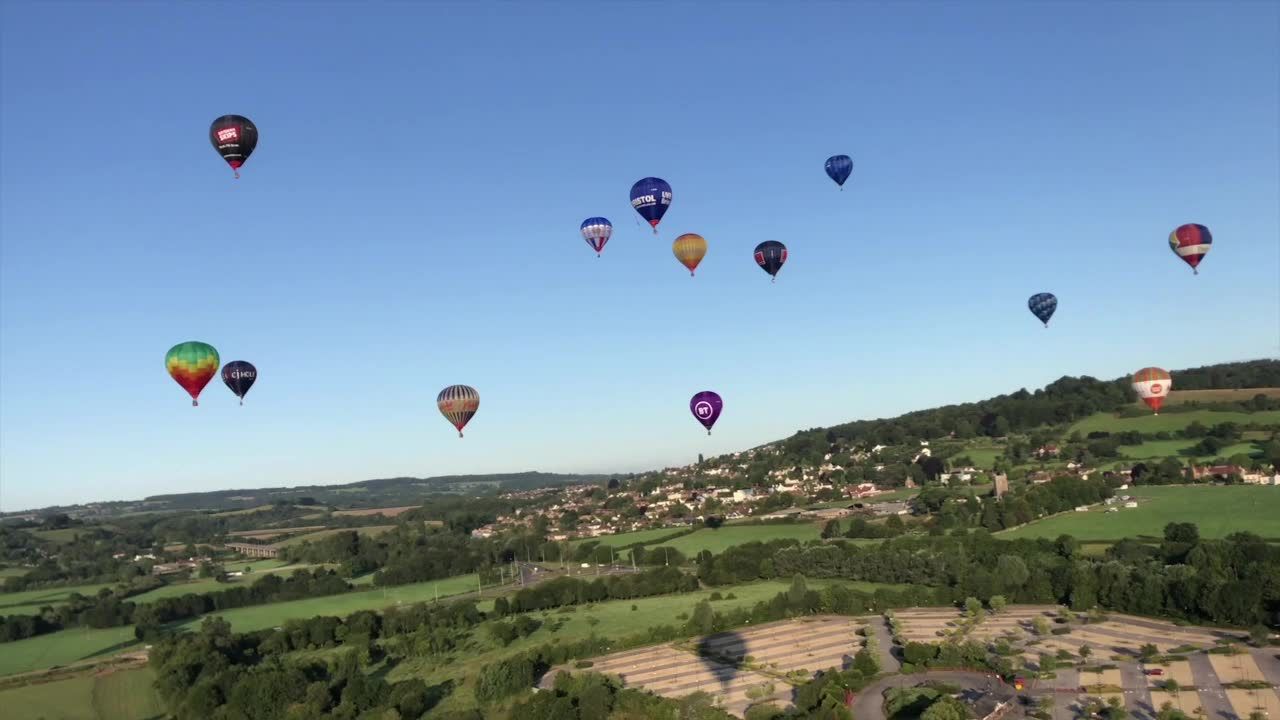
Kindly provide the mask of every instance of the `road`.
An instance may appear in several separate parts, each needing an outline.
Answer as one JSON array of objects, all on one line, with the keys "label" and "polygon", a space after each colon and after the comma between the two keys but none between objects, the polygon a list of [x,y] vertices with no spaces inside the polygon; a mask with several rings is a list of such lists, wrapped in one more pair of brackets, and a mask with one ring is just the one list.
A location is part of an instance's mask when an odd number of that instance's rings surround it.
[{"label": "road", "polygon": [[1207,720],[1236,720],[1236,715],[1222,688],[1220,680],[1213,668],[1206,653],[1193,653],[1188,659],[1197,690],[1198,701],[1205,713],[1203,717]]},{"label": "road", "polygon": [[1124,689],[1125,707],[1136,720],[1153,720],[1157,708],[1153,708],[1149,688],[1149,682],[1140,665],[1134,662],[1123,662],[1118,664],[1122,680],[1121,684]]},{"label": "road", "polygon": [[889,676],[871,684],[856,695],[852,709],[853,718],[865,720],[885,718],[883,693],[890,688],[899,687],[911,687],[927,681],[948,683],[959,686],[962,691],[967,690],[984,693],[993,692],[1007,693],[1009,697],[1013,697],[1013,690],[1002,683],[992,674],[988,673],[961,671],[937,671],[918,674]]},{"label": "road", "polygon": [[882,672],[899,672],[901,668],[901,663],[893,653],[894,646],[891,633],[886,620],[882,616],[870,619],[867,626],[877,641],[879,648],[879,659]]}]

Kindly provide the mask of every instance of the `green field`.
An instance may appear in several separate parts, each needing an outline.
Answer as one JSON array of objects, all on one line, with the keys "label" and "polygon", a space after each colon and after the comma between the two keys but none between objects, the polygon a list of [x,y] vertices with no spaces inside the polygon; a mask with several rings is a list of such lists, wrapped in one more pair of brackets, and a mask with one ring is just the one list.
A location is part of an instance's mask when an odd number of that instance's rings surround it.
[{"label": "green field", "polygon": [[59,544],[65,544],[74,541],[78,535],[83,534],[92,529],[91,527],[80,527],[76,528],[67,528],[52,530],[35,530],[29,531],[31,535],[39,539]]},{"label": "green field", "polygon": [[956,457],[967,456],[973,461],[975,468],[991,470],[994,466],[995,460],[999,458],[1003,455],[1004,451],[1003,447],[985,446],[980,447],[966,447],[959,452]]},{"label": "green field", "polygon": [[132,626],[102,629],[75,628],[3,644],[0,656],[0,676],[8,675],[70,664],[80,660],[114,654],[137,644]]},{"label": "green field", "polygon": [[304,542],[312,542],[330,535],[353,530],[362,535],[376,536],[394,529],[396,525],[381,525],[356,528],[336,528],[308,533],[291,537],[273,544],[278,547],[287,547],[300,544]]},{"label": "green field", "polygon": [[1280,388],[1264,388],[1242,389],[1186,390],[1180,391],[1175,388],[1164,401],[1168,404],[1179,404],[1191,402],[1209,403],[1214,402],[1238,402],[1250,400],[1257,395],[1261,394],[1271,397],[1280,397]]},{"label": "green field", "polygon": [[732,546],[754,541],[765,542],[778,539],[794,538],[803,541],[820,539],[821,524],[805,522],[806,523],[785,524],[739,525],[727,524],[715,529],[705,528],[661,545],[677,549],[691,559],[703,550],[708,550],[715,554],[720,553]]},{"label": "green field", "polygon": [[43,606],[55,606],[66,602],[71,594],[78,593],[87,597],[94,596],[101,589],[114,587],[114,584],[94,584],[7,593],[0,593],[0,615],[37,614]]},{"label": "green field", "polygon": [[361,610],[379,610],[390,606],[434,600],[438,588],[440,598],[476,590],[477,575],[469,574],[440,580],[344,594],[241,608],[192,619],[183,625],[189,629],[198,628],[204,617],[218,615],[229,621],[235,631],[244,632],[279,626],[289,619],[303,619],[321,615],[342,616]]},{"label": "green field", "polygon": [[584,543],[594,541],[605,547],[620,547],[636,543],[649,543],[677,533],[687,529],[682,527],[665,527],[591,538],[582,538],[571,541],[570,544],[575,547]]},{"label": "green field", "polygon": [[25,575],[31,569],[20,567],[7,567],[3,568],[0,568],[0,579]]},{"label": "green field", "polygon": [[14,688],[0,691],[0,706],[5,708],[4,717],[10,720],[81,720],[150,720],[163,716],[163,708],[152,686],[154,675],[149,668],[115,672],[99,676],[86,675],[53,682]]},{"label": "green field", "polygon": [[[680,625],[685,621],[678,616],[693,611],[694,605],[710,596],[709,591],[638,599],[609,601],[577,607],[572,613],[559,613],[553,610],[531,614],[547,624],[563,618],[566,623],[554,634],[546,626],[504,648],[496,648],[486,633],[479,630],[472,634],[480,646],[456,662],[439,665],[438,661],[410,659],[394,669],[387,680],[394,681],[413,676],[423,677],[430,685],[450,678],[461,685],[435,711],[439,712],[476,706],[471,685],[464,682],[475,677],[480,667],[495,660],[534,646],[549,642],[568,643],[595,635],[607,639],[624,637],[660,625]],[[717,589],[723,595],[733,594],[735,598],[712,602],[712,607],[721,612],[740,607],[750,607],[788,589],[790,581],[766,581]],[[837,583],[853,589],[869,592],[881,587],[896,588],[900,586],[833,580],[808,580],[809,588],[816,589]]]},{"label": "green field", "polygon": [[[197,579],[187,582],[170,584],[130,598],[134,603],[146,603],[166,598],[179,597],[189,594],[201,594],[229,589],[233,587],[251,585],[260,577],[271,574],[282,574],[287,576],[295,571],[323,567],[318,565],[296,564],[276,560],[258,561],[263,567],[240,577],[221,583],[212,578]],[[243,568],[244,563],[225,566],[228,572]]]},{"label": "green field", "polygon": [[1085,513],[1067,512],[996,534],[1002,538],[1055,538],[1064,533],[1086,541],[1114,540],[1139,536],[1162,537],[1164,526],[1170,522],[1195,522],[1203,537],[1220,538],[1237,531],[1250,531],[1267,538],[1280,538],[1280,488],[1267,486],[1171,486],[1167,487],[1137,487],[1118,492],[1139,498],[1139,507],[1106,514],[1100,506]]},{"label": "green field", "polygon": [[1191,412],[1169,413],[1126,418],[1121,418],[1109,413],[1098,413],[1077,422],[1068,429],[1068,433],[1078,432],[1086,436],[1089,432],[1100,431],[1107,432],[1138,431],[1146,433],[1181,430],[1193,421],[1198,421],[1207,426],[1230,421],[1241,424],[1259,424],[1280,426],[1280,411],[1266,411],[1253,413],[1235,412],[1218,412],[1206,410],[1199,410]]},{"label": "green field", "polygon": [[[1172,457],[1177,458],[1188,458],[1181,452],[1197,445],[1200,440],[1169,440],[1165,441],[1147,441],[1140,445],[1119,447],[1119,454],[1124,457],[1134,459],[1146,459]],[[1258,452],[1258,448],[1251,442],[1245,442],[1223,447],[1212,456],[1203,457],[1221,457],[1228,458],[1237,454],[1249,455]]]}]

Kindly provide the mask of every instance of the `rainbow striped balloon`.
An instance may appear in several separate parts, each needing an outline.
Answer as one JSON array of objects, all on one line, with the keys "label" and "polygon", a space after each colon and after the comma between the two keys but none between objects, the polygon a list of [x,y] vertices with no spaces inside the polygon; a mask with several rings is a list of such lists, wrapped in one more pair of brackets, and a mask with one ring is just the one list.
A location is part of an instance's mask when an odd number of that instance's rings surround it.
[{"label": "rainbow striped balloon", "polygon": [[463,437],[462,431],[465,426],[476,413],[479,405],[479,394],[474,388],[464,385],[453,385],[443,389],[439,394],[437,400],[438,408],[442,414],[459,431],[459,438]]},{"label": "rainbow striped balloon", "polygon": [[168,352],[165,359],[165,366],[171,377],[191,395],[193,406],[198,406],[198,395],[218,371],[220,363],[218,352],[210,345],[197,341],[188,341],[174,346]]}]

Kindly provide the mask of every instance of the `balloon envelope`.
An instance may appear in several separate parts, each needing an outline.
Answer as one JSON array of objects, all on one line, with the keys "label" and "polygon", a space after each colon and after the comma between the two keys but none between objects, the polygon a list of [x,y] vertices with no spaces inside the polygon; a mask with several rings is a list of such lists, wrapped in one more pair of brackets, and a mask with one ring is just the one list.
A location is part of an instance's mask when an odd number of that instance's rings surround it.
[{"label": "balloon envelope", "polygon": [[1147,367],[1136,372],[1132,379],[1132,387],[1144,402],[1157,414],[1162,406],[1164,398],[1171,392],[1172,382],[1171,375],[1164,369],[1153,367]]},{"label": "balloon envelope", "polygon": [[722,399],[718,394],[712,391],[703,391],[694,395],[690,401],[690,409],[695,418],[706,428],[709,436],[713,426],[720,415],[723,407]]},{"label": "balloon envelope", "polygon": [[766,241],[759,244],[754,251],[754,259],[762,269],[770,275],[775,277],[786,261],[788,256],[787,248],[780,241]]},{"label": "balloon envelope", "polygon": [[464,385],[454,385],[444,388],[439,394],[437,400],[438,408],[442,414],[459,432],[459,437],[463,437],[462,430],[477,412],[479,404],[479,394],[474,388]]},{"label": "balloon envelope", "polygon": [[829,158],[825,164],[825,171],[832,180],[842,187],[851,174],[853,167],[853,161],[848,155],[836,155]]},{"label": "balloon envelope", "polygon": [[1198,266],[1210,249],[1213,241],[1211,233],[1206,226],[1198,224],[1184,224],[1175,229],[1169,236],[1169,243],[1172,251],[1193,268],[1193,273],[1198,274]]},{"label": "balloon envelope", "polygon": [[243,405],[243,399],[256,380],[256,369],[250,362],[237,360],[229,362],[222,367],[221,376],[224,383],[240,400],[240,404]]},{"label": "balloon envelope", "polygon": [[1058,302],[1056,296],[1051,293],[1038,293],[1030,297],[1028,301],[1028,306],[1031,312],[1047,326],[1050,319],[1056,310]]},{"label": "balloon envelope", "polygon": [[210,345],[197,341],[187,341],[174,346],[166,354],[165,365],[169,374],[192,398],[192,405],[197,407],[199,394],[218,370],[220,359],[216,350]]},{"label": "balloon envelope", "polygon": [[630,192],[631,203],[633,207],[654,229],[655,234],[658,225],[670,205],[672,198],[671,186],[664,180],[654,177],[648,177],[634,183]]},{"label": "balloon envelope", "polygon": [[584,220],[580,227],[580,231],[588,244],[600,255],[605,245],[611,236],[613,227],[610,221],[603,217],[594,217]]},{"label": "balloon envelope", "polygon": [[705,257],[707,250],[707,242],[702,236],[692,233],[687,233],[678,237],[673,243],[673,253],[682,264],[689,269],[692,276],[701,260]]},{"label": "balloon envelope", "polygon": [[247,160],[256,147],[258,140],[258,129],[248,118],[238,115],[225,115],[214,120],[210,128],[210,140],[214,148],[235,172],[235,177],[239,177],[238,170]]}]

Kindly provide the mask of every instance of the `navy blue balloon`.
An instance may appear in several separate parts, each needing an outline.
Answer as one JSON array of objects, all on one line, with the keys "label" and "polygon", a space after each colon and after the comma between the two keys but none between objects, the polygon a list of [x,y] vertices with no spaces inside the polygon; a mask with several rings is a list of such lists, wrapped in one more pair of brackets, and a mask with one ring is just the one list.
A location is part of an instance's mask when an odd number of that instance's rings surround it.
[{"label": "navy blue balloon", "polygon": [[1031,312],[1039,319],[1043,322],[1046,328],[1050,319],[1056,310],[1058,302],[1056,296],[1051,293],[1038,293],[1030,297],[1028,301],[1028,306]]},{"label": "navy blue balloon", "polygon": [[630,193],[631,203],[634,209],[653,227],[656,235],[658,225],[670,205],[672,198],[671,186],[664,180],[654,177],[647,177],[635,183],[632,187]]},{"label": "navy blue balloon", "polygon": [[843,185],[850,176],[853,168],[853,161],[848,155],[837,155],[828,158],[825,164],[825,170],[828,176],[842,188]]}]

